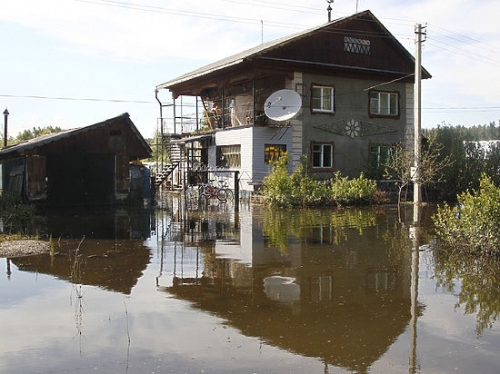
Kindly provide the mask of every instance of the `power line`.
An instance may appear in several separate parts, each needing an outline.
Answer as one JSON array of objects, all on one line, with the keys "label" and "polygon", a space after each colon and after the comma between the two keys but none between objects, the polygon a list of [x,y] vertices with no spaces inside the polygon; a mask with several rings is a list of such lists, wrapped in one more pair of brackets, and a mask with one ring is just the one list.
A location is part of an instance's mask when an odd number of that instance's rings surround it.
[{"label": "power line", "polygon": [[[190,17],[195,16],[199,18],[239,23],[254,24],[260,24],[260,20],[243,17],[225,16],[214,14],[183,10],[168,8],[157,6],[141,5],[115,0],[74,0],[74,1],[112,7],[116,7],[149,12],[167,14],[171,14]],[[279,25],[279,23],[269,22],[273,24]]]},{"label": "power line", "polygon": [[[110,99],[90,98],[62,97],[54,97],[34,95],[22,95],[0,94],[0,97],[12,98],[29,99],[59,100],[76,101],[106,102],[121,103],[144,104],[157,104],[153,101],[129,100]],[[496,111],[500,110],[500,106],[470,106],[468,107],[423,107],[422,109],[426,110],[451,111],[479,111],[483,112],[492,111]],[[352,94],[356,92],[351,92],[349,93],[337,93],[336,96],[343,95]],[[194,107],[194,104],[187,104],[188,107]],[[304,108],[308,108],[305,105]],[[359,107],[354,109],[360,109]]]},{"label": "power line", "polygon": [[105,102],[122,103],[145,104],[153,104],[156,102],[152,101],[129,100],[111,99],[89,98],[63,97],[55,97],[35,95],[20,95],[4,94],[0,94],[0,97],[12,98],[33,99],[59,100],[74,101],[82,101]]},{"label": "power line", "polygon": [[[158,6],[135,4],[127,1],[111,0],[73,0],[75,1],[97,5],[122,8],[156,13],[171,14],[188,17],[194,16],[200,18],[257,25],[262,25],[263,19],[254,19],[246,17],[236,17],[232,16],[208,13],[169,8]],[[225,2],[246,5],[260,5],[275,9],[282,11],[316,14],[320,14],[319,10],[315,11],[314,8],[275,2],[272,4],[265,0],[249,0],[245,1],[233,0],[219,0]],[[465,44],[477,43],[486,44],[478,39],[445,29],[436,25],[432,24],[432,27],[447,32],[449,35],[441,33],[443,37]],[[292,24],[288,23],[267,21],[265,25],[270,26],[294,29],[304,29],[305,25]],[[430,38],[437,43],[441,43],[457,50],[453,53],[462,54],[471,53],[459,47],[456,47],[434,38]],[[384,20],[390,20],[389,24],[393,22],[408,24],[412,21],[396,18],[389,18],[385,17]],[[496,60],[482,56],[482,58],[496,63]],[[365,33],[375,38],[377,35],[373,33]],[[495,53],[495,51],[490,49],[485,49],[491,53]],[[477,58],[476,54],[473,58]]]},{"label": "power line", "polygon": [[[244,1],[230,0],[218,0],[223,2],[239,4],[248,6],[253,4],[259,6],[264,6],[268,9],[277,9],[283,11],[295,12],[304,13],[315,14],[319,15],[320,13],[319,9],[314,8],[295,5],[290,4],[286,3],[273,2],[273,4],[266,0],[248,0]],[[325,14],[323,10],[321,10],[321,14]],[[272,5],[276,3],[278,5]]]},{"label": "power line", "polygon": [[[474,44],[476,47],[478,42],[481,49],[483,49],[490,53],[499,54],[497,46],[490,45],[478,39],[456,32],[445,29],[433,24],[432,25],[433,27],[447,32],[448,34],[441,33],[437,32],[437,34],[455,41],[466,44]],[[480,45],[485,45],[489,47],[487,48]]]}]

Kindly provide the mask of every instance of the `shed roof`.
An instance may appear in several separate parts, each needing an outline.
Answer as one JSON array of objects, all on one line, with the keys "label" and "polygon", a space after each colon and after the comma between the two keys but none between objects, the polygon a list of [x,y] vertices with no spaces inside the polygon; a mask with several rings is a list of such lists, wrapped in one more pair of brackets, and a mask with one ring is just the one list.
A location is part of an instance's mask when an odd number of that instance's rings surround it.
[{"label": "shed roof", "polygon": [[[176,85],[223,70],[264,55],[268,52],[309,36],[317,32],[341,25],[347,21],[364,18],[368,18],[372,21],[392,40],[393,44],[400,52],[405,59],[414,62],[414,58],[406,49],[385,27],[369,10],[367,10],[351,16],[340,18],[328,23],[321,25],[265,43],[215,62],[180,76],[157,86],[156,89],[167,89]],[[423,78],[430,78],[431,76],[424,67],[422,68]]]},{"label": "shed roof", "polygon": [[79,128],[60,131],[60,132],[43,135],[17,144],[5,147],[0,150],[0,160],[8,158],[14,155],[22,155],[25,151],[67,138],[69,137],[76,136],[87,131],[106,126],[112,123],[120,122],[124,122],[129,125],[132,131],[136,136],[144,150],[144,155],[149,155],[153,152],[150,147],[140,133],[130,118],[129,113],[124,113],[116,117],[88,126]]}]

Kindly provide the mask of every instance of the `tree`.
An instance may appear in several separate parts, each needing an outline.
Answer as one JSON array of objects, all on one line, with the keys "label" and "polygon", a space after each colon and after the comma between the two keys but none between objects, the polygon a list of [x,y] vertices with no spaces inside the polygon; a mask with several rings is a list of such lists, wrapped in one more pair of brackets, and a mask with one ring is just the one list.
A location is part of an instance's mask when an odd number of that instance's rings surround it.
[{"label": "tree", "polygon": [[[437,137],[435,133],[429,133],[429,135],[422,144],[419,171],[419,181],[422,187],[427,187],[435,185],[441,180],[443,170],[451,165],[451,157],[441,155],[445,146],[437,141]],[[414,175],[412,174],[414,162],[414,156],[413,151],[406,148],[403,144],[399,143],[395,148],[391,155],[389,163],[386,167],[385,175],[392,178],[396,177],[400,181],[398,185],[398,207],[401,203],[403,190],[407,189],[413,179]]]},{"label": "tree", "polygon": [[48,126],[44,127],[33,127],[32,130],[27,129],[17,135],[15,139],[16,142],[20,142],[28,140],[44,135],[52,133],[56,133],[61,131],[63,130],[59,127]]},{"label": "tree", "polygon": [[432,129],[426,129],[422,132],[429,138],[434,133],[438,143],[444,146],[440,158],[448,157],[451,161],[442,171],[442,176],[437,184],[437,189],[442,199],[450,201],[455,200],[459,194],[469,190],[478,189],[481,176],[484,173],[490,177],[495,183],[500,183],[500,148],[498,144],[492,143],[485,149],[476,142],[483,140],[488,141],[500,139],[500,128],[493,122],[486,126],[474,126],[469,128],[462,126],[452,126],[444,124]]},{"label": "tree", "polygon": [[148,142],[153,152],[151,158],[148,159],[148,161],[162,163],[168,163],[170,159],[169,156],[168,151],[171,146],[170,141],[166,139],[162,136],[160,132],[156,132],[153,138]]}]

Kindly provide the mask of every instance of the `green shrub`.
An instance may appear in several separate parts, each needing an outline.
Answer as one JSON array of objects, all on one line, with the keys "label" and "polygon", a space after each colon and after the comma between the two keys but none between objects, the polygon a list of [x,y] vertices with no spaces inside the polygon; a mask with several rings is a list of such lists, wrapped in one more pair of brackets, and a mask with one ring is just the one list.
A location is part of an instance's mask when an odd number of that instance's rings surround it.
[{"label": "green shrub", "polygon": [[265,198],[270,204],[281,206],[292,206],[291,200],[292,198],[292,188],[288,172],[289,158],[288,154],[284,154],[274,165],[272,172],[264,178],[262,191]]},{"label": "green shrub", "polygon": [[478,190],[471,192],[467,191],[458,195],[458,205],[452,206],[447,204],[438,208],[437,213],[432,217],[438,234],[446,246],[456,250],[463,250],[471,252],[496,253],[500,253],[500,189],[496,187],[490,178],[484,173],[480,180],[480,186]]},{"label": "green shrub", "polygon": [[373,202],[377,189],[375,181],[366,178],[362,172],[359,178],[349,179],[346,177],[341,176],[338,171],[330,182],[332,183],[330,188],[333,201],[341,205],[358,205],[367,204]]},{"label": "green shrub", "polygon": [[273,205],[284,207],[291,207],[295,206],[310,207],[332,205],[354,205],[365,204],[373,202],[376,194],[376,182],[365,178],[363,174],[358,178],[350,179],[342,177],[338,171],[333,178],[327,181],[318,180],[309,174],[307,168],[307,159],[303,156],[300,163],[290,176],[288,172],[289,166],[289,157],[286,153],[274,166],[272,172],[264,178],[262,192],[266,201]]}]

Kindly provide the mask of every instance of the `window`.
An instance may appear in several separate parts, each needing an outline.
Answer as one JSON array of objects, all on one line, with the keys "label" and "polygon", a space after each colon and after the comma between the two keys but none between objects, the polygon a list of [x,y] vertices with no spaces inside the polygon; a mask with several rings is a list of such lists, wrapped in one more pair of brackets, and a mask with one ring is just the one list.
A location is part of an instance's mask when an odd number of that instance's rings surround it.
[{"label": "window", "polygon": [[221,167],[230,168],[241,168],[241,145],[228,145],[226,146],[217,146],[217,166]]},{"label": "window", "polygon": [[394,291],[397,287],[397,270],[393,267],[388,268],[368,270],[366,277],[366,285],[367,289],[373,292],[381,292]]},{"label": "window", "polygon": [[311,108],[312,112],[334,113],[334,87],[330,86],[324,86],[312,85],[311,89],[312,93],[311,104]]},{"label": "window", "polygon": [[353,53],[369,55],[371,54],[370,46],[371,44],[369,40],[350,37],[346,36],[345,38],[344,36],[344,51]]},{"label": "window", "polygon": [[312,168],[333,168],[333,144],[312,144]]},{"label": "window", "polygon": [[396,147],[392,145],[374,145],[370,149],[371,168],[380,168],[386,166],[390,166],[393,162],[396,155]]},{"label": "window", "polygon": [[369,94],[370,106],[369,104],[370,111],[370,115],[381,116],[399,116],[399,94],[394,92],[387,92],[371,91]]},{"label": "window", "polygon": [[278,144],[266,144],[264,147],[264,164],[268,165],[279,160],[280,157],[285,153],[286,153],[286,145]]},{"label": "window", "polygon": [[[395,164],[397,155],[397,146],[393,145],[370,145],[370,151],[369,158],[370,156],[369,169],[367,172],[367,177],[374,179],[385,179],[388,177],[386,172],[390,171]],[[390,176],[395,178],[397,176]]]},{"label": "window", "polygon": [[333,301],[333,277],[329,275],[324,275],[319,277],[313,277],[309,278],[309,288],[308,286],[310,300],[313,302],[329,301]]}]

